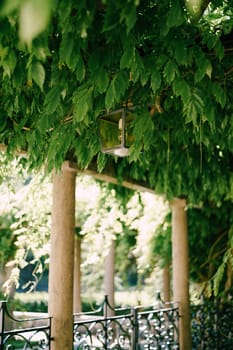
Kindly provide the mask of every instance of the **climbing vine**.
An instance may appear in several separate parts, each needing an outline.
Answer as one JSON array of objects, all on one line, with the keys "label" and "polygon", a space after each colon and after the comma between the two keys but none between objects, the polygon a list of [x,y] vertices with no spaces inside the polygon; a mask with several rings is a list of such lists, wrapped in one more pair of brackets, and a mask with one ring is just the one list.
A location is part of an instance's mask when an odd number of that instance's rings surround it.
[{"label": "climbing vine", "polygon": [[101,1],[45,0],[39,3],[33,0],[16,1],[4,0],[0,7],[0,77],[1,81],[0,128],[0,142],[6,145],[9,154],[18,150],[26,150],[31,167],[39,167],[45,163],[48,170],[60,167],[64,159],[76,160],[81,168],[86,168],[92,161],[97,162],[100,172],[112,160],[111,156],[101,154],[98,129],[98,118],[101,114],[130,102],[135,108],[132,129],[133,142],[128,159],[116,159],[115,162],[119,176],[126,173],[133,179],[143,180],[158,193],[165,193],[168,198],[185,194],[191,202],[199,203],[205,199],[217,202],[231,200],[233,196],[231,164],[232,160],[232,106],[231,97],[233,73],[232,64],[232,24],[232,1],[200,1],[197,7],[193,7],[193,1],[168,0],[161,2],[140,0]]}]

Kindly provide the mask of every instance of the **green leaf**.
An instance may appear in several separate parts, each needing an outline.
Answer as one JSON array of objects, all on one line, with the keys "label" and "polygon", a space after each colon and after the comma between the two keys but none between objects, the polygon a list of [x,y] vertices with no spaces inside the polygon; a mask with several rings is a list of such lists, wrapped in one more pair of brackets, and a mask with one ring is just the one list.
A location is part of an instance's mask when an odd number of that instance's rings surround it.
[{"label": "green leaf", "polygon": [[[144,72],[145,71],[143,62],[140,56],[136,50],[135,52],[132,60],[130,74],[131,72],[131,79],[133,83],[137,82],[140,77],[141,77]],[[149,74],[147,74],[147,79],[149,78]]]},{"label": "green leaf", "polygon": [[198,116],[203,114],[204,104],[204,103],[201,97],[195,92],[193,92],[190,98],[189,102],[184,105],[184,112],[186,116],[186,123],[192,122],[195,125],[193,126],[198,126]]},{"label": "green leaf", "polygon": [[95,72],[97,69],[98,71],[98,69],[102,62],[101,61],[100,52],[99,50],[95,50],[95,51],[91,53],[88,61],[88,66],[91,72]]},{"label": "green leaf", "polygon": [[105,166],[106,166],[107,158],[105,154],[101,152],[99,154],[98,152],[97,161],[97,168],[99,173],[101,173],[103,171]]},{"label": "green leaf", "polygon": [[222,40],[218,40],[214,48],[214,50],[218,58],[221,60],[223,59],[225,53],[224,50],[224,46],[222,42],[220,41]]},{"label": "green leaf", "polygon": [[40,62],[36,61],[33,61],[30,68],[30,75],[32,80],[39,86],[42,91],[45,79],[45,70],[43,66]]},{"label": "green leaf", "polygon": [[154,68],[151,74],[151,87],[153,91],[154,94],[156,94],[160,87],[161,83],[161,76],[159,71],[155,69]]},{"label": "green leaf", "polygon": [[127,89],[129,84],[129,77],[127,72],[125,71],[119,71],[113,78],[110,84],[106,94],[105,100],[106,108],[109,109],[114,106],[115,103],[121,103],[120,99],[123,96]]},{"label": "green leaf", "polygon": [[[213,279],[214,284],[213,285],[214,295],[217,296],[219,292],[220,284],[222,281],[224,277],[224,272],[227,266],[226,261],[225,262],[223,258],[223,261],[220,266],[219,266],[217,271],[214,276]],[[224,259],[226,255],[227,257],[227,254],[225,254],[224,257]]]},{"label": "green leaf", "polygon": [[7,124],[7,117],[3,115],[0,115],[0,132],[3,132]]},{"label": "green leaf", "polygon": [[8,65],[9,68],[11,73],[13,72],[16,66],[17,60],[15,52],[12,50],[10,50],[7,57]]},{"label": "green leaf", "polygon": [[105,92],[109,83],[109,79],[108,75],[106,71],[103,67],[100,67],[96,72],[95,76],[93,77],[96,84],[96,86],[99,92],[101,93]]},{"label": "green leaf", "polygon": [[222,107],[223,108],[225,106],[226,102],[226,93],[224,89],[220,86],[221,85],[215,82],[213,82],[212,85],[212,92],[216,100]]},{"label": "green leaf", "polygon": [[184,21],[184,14],[183,10],[180,5],[180,2],[178,1],[173,1],[172,7],[171,5],[168,13],[167,20],[167,26],[170,30],[170,28],[180,26]]},{"label": "green leaf", "polygon": [[19,26],[19,31],[20,39],[30,45],[33,39],[39,34],[45,30],[47,26],[50,19],[53,4],[53,0],[26,0],[23,1],[20,9]]},{"label": "green leaf", "polygon": [[38,128],[41,132],[47,131],[49,128],[49,120],[48,115],[44,114],[45,115],[42,115],[40,119],[39,119],[37,124]]},{"label": "green leaf", "polygon": [[77,54],[76,70],[75,73],[76,71],[76,76],[78,80],[79,81],[81,82],[85,78],[86,70],[81,54],[81,52],[78,56]]},{"label": "green leaf", "polygon": [[[2,76],[11,76],[15,68],[17,63],[17,59],[14,51],[6,48],[1,48],[1,56],[0,63],[2,66],[4,71],[4,75]],[[2,63],[1,61],[2,58]]]},{"label": "green leaf", "polygon": [[175,78],[178,72],[178,68],[176,64],[173,60],[169,60],[165,66],[164,69],[163,73],[165,80],[166,78],[167,83],[171,83]]},{"label": "green leaf", "polygon": [[51,88],[51,89],[47,94],[45,98],[45,110],[47,114],[51,114],[55,112],[59,105],[61,96],[61,88],[59,85],[55,85],[55,86]]},{"label": "green leaf", "polygon": [[204,57],[203,57],[199,60],[197,60],[198,68],[195,73],[194,78],[195,83],[196,83],[202,80],[205,75],[206,75],[210,78],[211,78],[212,72],[212,65],[210,61]]},{"label": "green leaf", "polygon": [[135,47],[130,45],[127,45],[125,49],[120,61],[120,68],[123,69],[127,68],[131,66],[131,63],[135,53]]},{"label": "green leaf", "polygon": [[63,32],[67,31],[67,23],[69,22],[71,14],[72,8],[72,3],[71,1],[67,1],[63,2],[64,1],[59,1],[58,11],[59,21]]},{"label": "green leaf", "polygon": [[125,18],[125,21],[127,29],[127,33],[129,33],[134,26],[136,22],[137,18],[136,8],[134,3],[132,2],[127,2],[129,3],[125,3],[125,7],[122,8],[121,19]]},{"label": "green leaf", "polygon": [[113,84],[109,84],[111,85],[109,86],[105,97],[105,103],[107,110],[109,110],[114,106],[115,100],[115,88]]},{"label": "green leaf", "polygon": [[[142,86],[145,86],[148,81],[150,76],[150,72],[147,70],[143,70],[141,74],[141,78],[140,79]],[[156,85],[158,82],[157,78],[156,80],[155,78],[155,86],[153,82],[152,84],[153,79],[151,76],[151,86],[154,93],[154,87],[156,91],[157,90]],[[161,81],[161,78],[160,79]]]},{"label": "green leaf", "polygon": [[83,121],[86,117],[89,109],[88,104],[87,102],[79,101],[81,102],[77,102],[74,106],[74,116],[76,121],[79,122]]},{"label": "green leaf", "polygon": [[205,111],[204,111],[205,113],[202,118],[203,121],[206,121],[207,120],[211,126],[212,129],[214,125],[215,115],[216,112],[214,107],[216,106],[212,103],[212,104],[205,103]]},{"label": "green leaf", "polygon": [[75,121],[79,122],[88,120],[87,115],[88,115],[88,111],[93,109],[93,91],[94,87],[86,85],[82,87],[75,91],[73,98],[73,113]]},{"label": "green leaf", "polygon": [[125,92],[129,84],[129,76],[127,72],[123,70],[116,74],[113,80],[114,81],[115,93],[116,99],[119,99]]},{"label": "green leaf", "polygon": [[184,42],[180,37],[179,39],[175,41],[175,49],[174,54],[176,61],[180,64],[187,65],[187,50],[185,46]]},{"label": "green leaf", "polygon": [[74,68],[70,61],[74,45],[74,36],[71,34],[73,33],[67,33],[63,35],[61,43],[59,52],[61,61],[65,62],[69,68],[73,69]]},{"label": "green leaf", "polygon": [[173,91],[176,96],[181,96],[182,100],[184,104],[188,103],[190,98],[191,94],[190,88],[188,84],[185,80],[180,78],[176,78],[173,83],[172,85]]}]

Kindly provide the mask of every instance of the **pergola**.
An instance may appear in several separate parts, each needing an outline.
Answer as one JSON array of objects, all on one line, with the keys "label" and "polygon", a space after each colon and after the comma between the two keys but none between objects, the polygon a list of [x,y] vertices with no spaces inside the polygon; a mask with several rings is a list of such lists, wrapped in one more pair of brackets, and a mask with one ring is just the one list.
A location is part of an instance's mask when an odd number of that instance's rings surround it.
[{"label": "pergola", "polygon": [[[75,217],[75,192],[76,174],[79,172],[85,173],[101,180],[116,183],[118,182],[112,173],[99,174],[93,166],[83,172],[73,163],[65,160],[60,173],[54,173],[53,182],[52,230],[51,231],[51,252],[49,272],[49,314],[52,318],[52,335],[54,339],[52,343],[52,349],[57,350],[67,349],[72,347],[73,321],[73,303],[74,239]],[[173,282],[173,300],[179,303],[180,315],[180,348],[184,350],[191,349],[190,315],[189,308],[189,280],[188,257],[188,242],[187,219],[186,208],[187,204],[185,198],[176,198],[171,202],[172,214],[172,260]],[[142,191],[153,191],[146,184],[138,183],[128,179],[122,182],[122,186],[124,186]]]},{"label": "pergola", "polygon": [[[0,96],[0,143],[6,145],[10,154],[22,149],[28,152],[29,163],[36,168],[46,163],[49,170],[54,172],[53,185],[51,256],[49,279],[49,313],[52,318],[52,350],[68,350],[72,349],[74,236],[75,189],[76,173],[83,172],[101,180],[116,183],[134,189],[166,194],[169,198],[172,211],[173,288],[173,300],[180,303],[180,350],[191,350],[188,275],[188,239],[186,209],[186,196],[196,204],[206,199],[217,204],[232,199],[232,137],[232,83],[233,79],[232,56],[232,5],[230,1],[195,1],[167,0],[162,2],[141,0],[117,1],[71,1],[33,0],[17,1],[5,0],[0,9],[2,30],[0,34],[0,77],[1,81]],[[138,108],[133,123],[134,142],[128,158],[124,161],[115,160],[114,167],[110,157],[101,154],[98,136],[98,119],[100,115],[130,103]]]}]

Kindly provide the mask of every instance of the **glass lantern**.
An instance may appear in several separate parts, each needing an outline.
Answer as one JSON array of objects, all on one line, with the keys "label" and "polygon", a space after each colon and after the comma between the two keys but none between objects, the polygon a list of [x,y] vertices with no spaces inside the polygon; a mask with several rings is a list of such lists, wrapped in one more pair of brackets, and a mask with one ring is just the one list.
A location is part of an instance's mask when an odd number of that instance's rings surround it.
[{"label": "glass lantern", "polygon": [[110,112],[104,115],[99,118],[99,122],[100,138],[102,152],[120,157],[124,157],[128,156],[129,152],[129,148],[132,143],[132,135],[130,135],[130,125],[133,119],[132,111],[126,108],[122,108],[117,110]]}]

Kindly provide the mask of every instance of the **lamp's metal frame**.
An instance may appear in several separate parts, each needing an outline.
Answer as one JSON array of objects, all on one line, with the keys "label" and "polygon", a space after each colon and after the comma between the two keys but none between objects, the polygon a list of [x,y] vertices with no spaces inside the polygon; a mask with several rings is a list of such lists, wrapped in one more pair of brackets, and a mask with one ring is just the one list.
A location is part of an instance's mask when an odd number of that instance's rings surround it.
[{"label": "lamp's metal frame", "polygon": [[129,147],[127,147],[126,142],[126,116],[127,112],[130,112],[131,114],[131,109],[128,109],[125,107],[118,109],[105,114],[99,117],[102,119],[105,117],[121,113],[122,125],[122,130],[121,128],[122,135],[122,139],[120,140],[120,144],[113,147],[108,148],[104,148],[103,145],[101,137],[101,132],[100,135],[101,149],[103,153],[114,155],[119,157],[123,157],[128,156],[129,152]]}]

